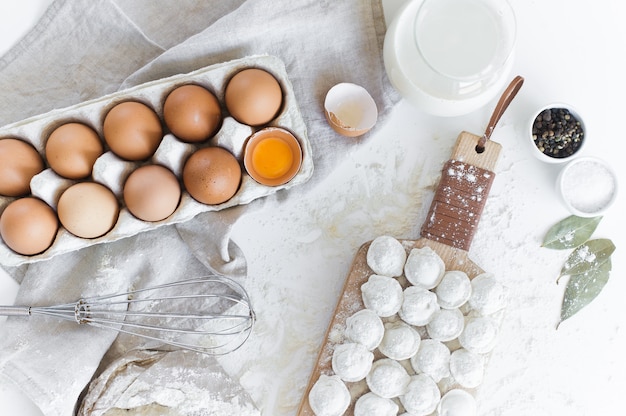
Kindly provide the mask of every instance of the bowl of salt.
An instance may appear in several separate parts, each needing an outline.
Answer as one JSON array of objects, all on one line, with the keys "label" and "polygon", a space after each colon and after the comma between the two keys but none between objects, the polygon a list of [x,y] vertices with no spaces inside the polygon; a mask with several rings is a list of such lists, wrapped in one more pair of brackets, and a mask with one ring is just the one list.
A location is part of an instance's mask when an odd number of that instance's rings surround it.
[{"label": "bowl of salt", "polygon": [[613,169],[604,161],[595,157],[579,157],[566,164],[560,172],[557,179],[557,189],[567,209],[574,215],[582,217],[591,217],[603,215],[616,199],[617,193],[617,177]]}]

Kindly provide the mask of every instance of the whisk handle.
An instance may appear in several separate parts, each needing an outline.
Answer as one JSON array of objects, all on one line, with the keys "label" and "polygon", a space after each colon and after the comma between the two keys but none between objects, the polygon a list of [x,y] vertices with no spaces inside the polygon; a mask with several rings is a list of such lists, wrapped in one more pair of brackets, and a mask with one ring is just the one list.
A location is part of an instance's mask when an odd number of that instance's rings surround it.
[{"label": "whisk handle", "polygon": [[27,316],[31,315],[31,308],[27,306],[0,306],[0,316]]}]

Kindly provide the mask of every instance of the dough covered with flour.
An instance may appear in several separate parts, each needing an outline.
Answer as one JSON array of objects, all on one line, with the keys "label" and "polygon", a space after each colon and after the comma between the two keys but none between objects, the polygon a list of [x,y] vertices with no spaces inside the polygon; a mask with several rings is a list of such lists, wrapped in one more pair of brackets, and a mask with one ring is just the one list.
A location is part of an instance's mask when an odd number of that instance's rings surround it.
[{"label": "dough covered with flour", "polygon": [[483,356],[469,351],[463,348],[461,348],[451,353],[450,359],[450,371],[452,376],[462,387],[469,388],[474,388],[480,385],[483,379],[484,373],[484,360]]},{"label": "dough covered with flour", "polygon": [[413,416],[427,416],[434,412],[441,398],[441,394],[438,385],[428,375],[422,374],[412,376],[407,388],[406,393],[399,398],[406,411]]},{"label": "dough covered with flour", "polygon": [[478,412],[475,398],[467,391],[460,389],[453,389],[449,391],[442,397],[438,407],[438,415],[461,416],[477,416]]},{"label": "dough covered with flour", "polygon": [[395,278],[373,274],[369,277],[368,281],[361,285],[362,300],[366,308],[372,310],[381,317],[389,317],[397,313],[402,304],[403,298],[403,290],[401,285]]},{"label": "dough covered with flour", "polygon": [[503,285],[498,282],[493,274],[489,273],[484,273],[474,277],[471,282],[472,293],[468,301],[471,308],[479,314],[485,315],[492,314],[499,311],[505,307],[507,302],[507,294]]},{"label": "dough covered with flour", "polygon": [[468,318],[463,331],[459,337],[459,343],[466,349],[472,352],[480,354],[487,353],[491,351],[495,345],[498,333],[498,326],[494,319],[488,316],[482,316]]},{"label": "dough covered with flour", "polygon": [[438,303],[436,294],[429,290],[415,286],[409,286],[404,290],[403,297],[403,302],[398,314],[402,320],[411,325],[420,326],[427,325],[432,319],[434,315],[440,308]]},{"label": "dough covered with flour", "polygon": [[421,337],[416,329],[402,321],[391,322],[385,323],[385,334],[379,346],[379,351],[388,358],[396,360],[403,360],[408,359],[414,355],[418,350],[421,341]]},{"label": "dough covered with flour", "polygon": [[410,360],[411,366],[417,374],[422,373],[428,375],[436,382],[450,375],[449,365],[451,352],[446,345],[439,341],[431,339],[423,339],[417,352]]},{"label": "dough covered with flour", "polygon": [[356,382],[364,379],[371,369],[374,357],[373,353],[367,349],[364,345],[357,343],[351,342],[337,345],[334,350],[331,364],[334,372],[337,375],[345,382]]},{"label": "dough covered with flour", "polygon": [[337,375],[329,376],[322,374],[310,390],[308,399],[311,408],[316,416],[342,416],[349,406],[351,399],[349,391],[343,381]]},{"label": "dough covered with flour", "polygon": [[413,248],[408,255],[404,268],[404,272],[407,279],[413,285],[427,289],[431,289],[436,287],[442,279],[445,272],[445,264],[439,255],[433,250],[427,246],[422,248]]},{"label": "dough covered with flour", "polygon": [[379,236],[373,240],[368,249],[366,256],[367,263],[374,273],[385,276],[396,277],[402,275],[407,256],[406,251],[400,242],[392,236]]},{"label": "dough covered with flour", "polygon": [[370,392],[363,395],[356,401],[354,411],[354,416],[370,416],[374,415],[379,416],[396,416],[399,409],[398,405],[393,400],[380,397]]},{"label": "dough covered with flour", "polygon": [[374,362],[371,370],[366,379],[366,383],[372,393],[384,398],[391,399],[400,396],[405,393],[409,382],[410,382],[410,377],[405,369],[398,361],[387,358],[383,358]]},{"label": "dough covered with flour", "polygon": [[362,309],[346,319],[346,328],[344,333],[346,340],[362,344],[370,351],[372,351],[378,347],[384,335],[384,325],[380,317],[377,313],[369,309]]},{"label": "dough covered with flour", "polygon": [[464,317],[461,311],[458,309],[441,309],[435,313],[431,321],[426,326],[427,331],[430,338],[443,342],[451,341],[456,338],[462,333],[464,326]]}]

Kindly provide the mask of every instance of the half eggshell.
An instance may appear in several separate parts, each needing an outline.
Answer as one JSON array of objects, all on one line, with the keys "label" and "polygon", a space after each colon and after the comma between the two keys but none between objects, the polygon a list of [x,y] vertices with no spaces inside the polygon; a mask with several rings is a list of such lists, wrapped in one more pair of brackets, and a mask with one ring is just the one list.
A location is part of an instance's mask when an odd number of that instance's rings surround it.
[{"label": "half eggshell", "polygon": [[348,137],[355,137],[363,135],[367,132],[376,124],[378,113],[376,103],[367,90],[361,86],[351,83],[339,83],[330,89],[326,96],[324,104],[326,119],[335,132]]}]

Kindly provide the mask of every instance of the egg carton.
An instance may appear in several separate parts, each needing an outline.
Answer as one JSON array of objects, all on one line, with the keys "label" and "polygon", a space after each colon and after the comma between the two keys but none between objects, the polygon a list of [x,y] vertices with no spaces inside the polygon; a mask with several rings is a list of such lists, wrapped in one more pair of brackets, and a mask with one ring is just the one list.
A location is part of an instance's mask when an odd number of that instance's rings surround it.
[{"label": "egg carton", "polygon": [[[21,255],[13,251],[0,238],[0,263],[8,267],[49,259],[55,256],[97,244],[115,241],[166,225],[184,222],[203,212],[218,211],[235,206],[247,204],[255,200],[304,183],[313,175],[313,164],[311,146],[307,136],[307,130],[283,62],[277,57],[266,55],[255,55],[209,66],[189,73],[176,75],[146,83],[92,100],[32,117],[0,128],[0,138],[16,137],[31,143],[43,157],[45,146],[45,140],[56,127],[68,121],[82,122],[94,128],[102,138],[102,124],[107,111],[118,103],[129,100],[137,100],[149,105],[154,109],[162,120],[163,103],[168,93],[177,86],[189,83],[201,85],[213,92],[224,108],[224,92],[227,81],[240,70],[251,67],[264,69],[272,74],[280,83],[283,93],[283,106],[278,116],[266,125],[255,127],[241,124],[226,113],[219,131],[206,142],[198,144],[187,143],[180,141],[166,130],[162,142],[152,157],[148,161],[134,162],[121,159],[105,147],[105,153],[99,157],[94,166],[91,180],[107,186],[117,197],[120,204],[119,218],[113,229],[99,238],[89,239],[76,237],[61,226],[51,247],[41,254],[30,256]],[[129,174],[138,167],[145,164],[159,164],[167,167],[181,180],[184,162],[196,149],[209,146],[219,146],[228,150],[239,160],[242,167],[242,180],[237,193],[226,202],[216,205],[201,204],[183,190],[181,200],[175,212],[166,219],[156,222],[147,222],[137,219],[125,208],[122,195],[124,183]],[[265,186],[252,179],[243,168],[243,153],[246,140],[256,131],[268,126],[281,127],[293,133],[302,148],[302,163],[299,171],[289,182],[278,186]],[[63,191],[78,181],[62,178],[48,167],[31,179],[31,195],[43,200],[56,210],[58,200]],[[0,196],[0,213],[15,198]]]}]

